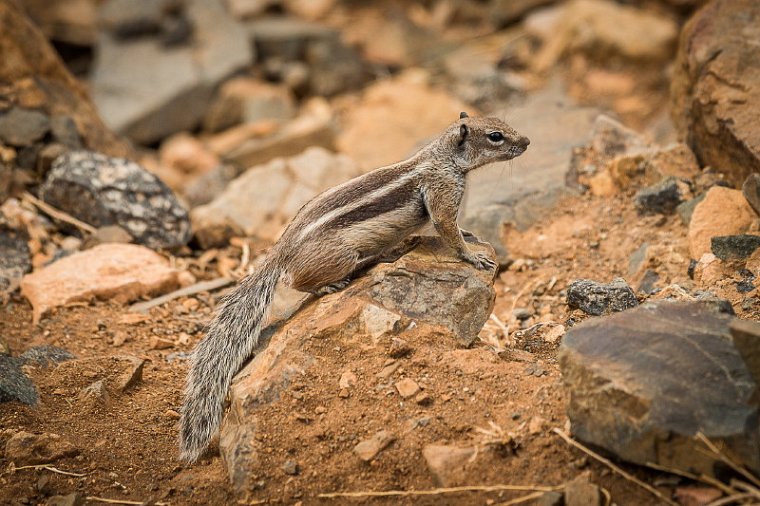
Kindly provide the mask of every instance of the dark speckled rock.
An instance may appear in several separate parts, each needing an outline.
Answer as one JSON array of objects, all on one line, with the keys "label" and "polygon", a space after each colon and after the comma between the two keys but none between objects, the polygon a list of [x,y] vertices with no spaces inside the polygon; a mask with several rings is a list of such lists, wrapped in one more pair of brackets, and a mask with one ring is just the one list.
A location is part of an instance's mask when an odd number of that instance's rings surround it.
[{"label": "dark speckled rock", "polygon": [[633,291],[622,278],[617,278],[608,284],[604,284],[590,280],[580,279],[572,282],[567,291],[567,303],[570,308],[579,309],[590,315],[597,316],[607,313],[623,311],[638,305],[638,301]]},{"label": "dark speckled rock", "polygon": [[170,189],[154,175],[135,163],[125,159],[109,157],[88,151],[74,151],[57,158],[40,191],[40,196],[48,203],[96,227],[118,225],[128,232],[136,242],[155,249],[179,247],[187,243],[191,234],[187,211],[180,204]]}]

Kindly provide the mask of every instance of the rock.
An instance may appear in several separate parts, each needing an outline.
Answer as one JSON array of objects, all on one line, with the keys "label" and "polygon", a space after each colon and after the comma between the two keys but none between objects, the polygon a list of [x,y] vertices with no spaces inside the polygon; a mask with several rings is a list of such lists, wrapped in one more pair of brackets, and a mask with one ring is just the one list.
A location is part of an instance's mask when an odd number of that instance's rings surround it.
[{"label": "rock", "polygon": [[[256,440],[261,421],[262,408],[286,402],[291,410],[289,393],[294,382],[299,382],[323,362],[314,346],[360,346],[376,347],[381,355],[387,344],[387,337],[375,342],[371,337],[372,328],[367,328],[365,316],[367,306],[375,306],[396,314],[401,323],[398,328],[408,329],[414,320],[413,335],[437,335],[436,340],[447,339],[452,347],[472,343],[491,313],[494,296],[492,284],[496,272],[478,270],[457,260],[438,238],[421,238],[419,247],[391,263],[378,264],[343,290],[334,294],[312,300],[281,325],[270,327],[261,338],[269,340],[268,346],[245,366],[235,378],[230,390],[231,407],[221,427],[220,448],[234,489],[240,491],[249,490],[254,469],[260,466],[260,456]],[[493,256],[493,251],[485,245],[469,245],[475,250]],[[375,370],[363,371],[365,375],[381,370],[379,363]],[[395,361],[387,367],[399,367],[402,361]],[[395,372],[391,368],[383,382]]]},{"label": "rock", "polygon": [[30,405],[35,405],[38,399],[38,395],[35,387],[31,380],[26,376],[21,368],[24,362],[20,359],[15,357],[11,357],[5,354],[0,354],[0,403],[15,401]]},{"label": "rock", "polygon": [[368,462],[372,460],[384,449],[389,446],[392,442],[396,440],[396,436],[392,433],[386,430],[381,430],[368,439],[361,441],[353,449],[354,453],[363,461]]},{"label": "rock", "polygon": [[358,171],[354,163],[344,155],[336,155],[318,147],[313,147],[296,156],[287,159],[277,158],[266,164],[253,167],[229,184],[226,190],[209,204],[197,207],[190,212],[196,237],[203,248],[225,244],[233,235],[252,235],[264,240],[275,241],[282,229],[302,206],[319,193],[357,175]]},{"label": "rock", "polygon": [[681,506],[706,506],[721,498],[724,495],[722,491],[718,489],[710,487],[688,486],[678,486],[675,491],[675,498]]},{"label": "rock", "polygon": [[40,190],[40,197],[48,203],[95,227],[118,225],[125,229],[138,243],[154,248],[172,248],[182,246],[189,240],[191,232],[187,212],[179,203],[169,188],[155,176],[137,164],[124,159],[113,158],[87,151],[75,151],[57,159]]},{"label": "rock", "polygon": [[78,455],[81,451],[71,443],[60,436],[52,433],[45,433],[38,435],[21,431],[15,434],[7,441],[5,449],[5,457],[16,466],[33,465],[47,463],[52,463],[60,459]]},{"label": "rock", "polygon": [[442,90],[430,86],[427,82],[427,75],[418,71],[409,71],[397,77],[377,82],[366,88],[359,103],[348,111],[343,122],[344,127],[336,140],[338,151],[347,154],[360,165],[362,169],[368,170],[399,161],[412,154],[420,143],[439,135],[448,125],[459,118],[459,112],[468,110],[467,105]]},{"label": "rock", "polygon": [[590,477],[589,473],[583,473],[567,483],[564,489],[564,502],[565,506],[597,506],[600,504],[601,494],[600,489],[590,481]]},{"label": "rock", "polygon": [[283,86],[278,86],[255,79],[244,77],[240,77],[229,80],[222,85],[215,100],[207,111],[204,121],[204,127],[207,131],[216,132],[236,125],[240,123],[272,120],[277,121],[285,121],[294,117],[296,110],[295,100],[291,92]]},{"label": "rock", "polygon": [[[86,90],[66,68],[58,53],[48,42],[40,31],[24,13],[17,2],[3,2],[0,6],[0,24],[3,28],[0,38],[0,52],[3,56],[0,66],[0,82],[5,83],[0,95],[0,102],[10,104],[10,110],[2,115],[7,122],[8,114],[25,118],[21,125],[14,121],[11,126],[17,132],[5,132],[18,137],[16,141],[26,145],[56,123],[51,118],[63,117],[73,121],[82,143],[88,148],[115,156],[128,156],[131,151],[103,124],[89,98]],[[75,13],[70,3],[51,5],[46,1],[40,10]],[[31,2],[23,2],[26,7]]]},{"label": "rock", "polygon": [[690,256],[695,259],[700,259],[702,255],[711,251],[711,239],[716,236],[736,235],[745,233],[756,218],[756,216],[740,191],[717,186],[709,189],[706,194],[704,200],[696,205],[689,226],[688,235]]},{"label": "rock", "polygon": [[197,138],[187,133],[183,132],[172,136],[164,141],[161,146],[159,154],[161,166],[185,175],[198,175],[206,173],[219,166],[220,162],[219,158],[212,152]]},{"label": "rock", "polygon": [[415,402],[420,405],[423,406],[428,406],[432,404],[433,403],[433,399],[431,395],[429,393],[425,392],[420,392],[415,398]]},{"label": "rock", "polygon": [[46,506],[85,506],[85,498],[77,493],[73,493],[65,495],[57,495],[49,497],[46,503],[45,502]]},{"label": "rock", "polygon": [[536,506],[564,506],[564,496],[562,492],[551,491],[543,493],[537,500]]},{"label": "rock", "polygon": [[688,184],[684,181],[674,177],[668,177],[661,181],[656,185],[641,189],[635,194],[634,198],[635,204],[640,213],[645,214],[670,214],[674,212],[679,204],[688,198],[691,193]]},{"label": "rock", "polygon": [[89,247],[101,244],[114,243],[119,243],[124,244],[133,242],[133,237],[128,232],[118,225],[105,225],[107,226],[98,227],[93,235],[89,237],[85,244],[88,248]]},{"label": "rock", "polygon": [[[489,243],[496,249],[500,264],[505,265],[510,261],[504,242],[504,223],[512,223],[519,230],[524,230],[550,215],[557,200],[568,194],[565,181],[568,165],[568,154],[575,146],[587,143],[590,131],[599,113],[596,109],[578,106],[566,94],[559,83],[553,83],[545,89],[529,95],[521,105],[507,109],[497,109],[493,114],[498,117],[505,117],[522,134],[532,138],[541,139],[541,149],[529,149],[511,164],[516,168],[510,171],[504,163],[493,164],[479,169],[468,175],[467,189],[461,212],[461,226]],[[540,118],[553,117],[556,121],[546,122]],[[530,170],[517,170],[521,167],[530,167]]]},{"label": "rock", "polygon": [[341,376],[339,380],[339,387],[342,389],[347,389],[355,385],[357,381],[356,375],[351,371],[345,371]]},{"label": "rock", "polygon": [[760,383],[760,323],[748,320],[735,319],[730,322],[729,329],[734,345],[740,354],[750,372],[753,376],[756,383]]},{"label": "rock", "polygon": [[[148,37],[120,40],[112,33],[104,33],[100,39],[91,78],[93,98],[103,116],[112,128],[139,143],[149,144],[178,131],[191,130],[200,123],[212,99],[214,87],[235,71],[251,64],[253,60],[252,49],[245,29],[229,15],[220,1],[188,0],[183,4],[187,22],[192,28],[194,44],[177,45],[168,51],[159,37]],[[122,9],[114,7],[113,12],[122,13]],[[110,0],[103,8],[108,9],[108,4],[117,0]]]},{"label": "rock", "polygon": [[498,27],[505,27],[514,22],[519,20],[529,12],[537,8],[554,3],[554,0],[491,0],[489,3],[489,20]]},{"label": "rock", "polygon": [[747,201],[754,210],[756,214],[760,216],[760,174],[755,173],[748,176],[742,186],[742,192]]},{"label": "rock", "polygon": [[461,447],[437,444],[428,444],[423,448],[422,453],[436,486],[441,487],[451,487],[461,482],[465,467],[477,453],[477,449],[473,447]]},{"label": "rock", "polygon": [[234,142],[231,146],[221,143],[216,152],[225,160],[240,167],[250,167],[268,162],[276,157],[288,157],[312,147],[319,147],[330,150],[334,149],[335,139],[332,112],[329,105],[322,99],[317,98],[309,101],[303,106],[301,115],[287,123],[270,135],[252,137],[246,134],[238,141]]},{"label": "rock", "polygon": [[0,226],[0,300],[2,300],[2,294],[10,292],[15,290],[24,274],[30,271],[32,267],[31,260],[31,254],[27,242],[28,238],[26,234],[18,231]]},{"label": "rock", "polygon": [[754,85],[760,78],[760,57],[755,42],[760,39],[760,4],[752,0],[720,0],[711,2],[695,13],[682,30],[671,86],[671,112],[679,133],[693,149],[702,164],[713,166],[726,173],[731,181],[738,186],[752,173],[760,171],[760,127],[755,120],[760,114],[760,89]]},{"label": "rock", "polygon": [[600,0],[575,0],[570,2],[565,2],[554,8],[556,12],[550,23],[550,27],[546,32],[548,36],[533,62],[534,69],[540,72],[548,71],[563,55],[580,54],[592,61],[603,62],[606,58],[634,65],[652,65],[663,64],[672,57],[677,35],[677,25],[673,20],[641,9]]},{"label": "rock", "polygon": [[420,390],[419,385],[413,380],[409,378],[405,378],[395,383],[394,385],[402,398],[406,399],[411,397],[417,394]]},{"label": "rock", "polygon": [[78,396],[78,400],[83,403],[93,406],[106,406],[110,401],[110,397],[103,380],[98,380],[81,390]]},{"label": "rock", "polygon": [[393,358],[401,358],[410,354],[413,350],[413,349],[408,342],[402,339],[393,337],[391,341],[391,346],[389,351],[389,355]]},{"label": "rock", "polygon": [[292,460],[287,460],[283,465],[283,471],[288,475],[294,476],[299,474],[300,470],[298,463]]},{"label": "rock", "polygon": [[55,141],[64,147],[70,149],[82,149],[83,147],[81,139],[75,122],[68,116],[55,116],[50,119],[50,127],[54,142]]},{"label": "rock", "polygon": [[62,348],[50,345],[43,345],[30,348],[20,355],[19,357],[25,364],[29,364],[46,367],[76,358],[72,353]]},{"label": "rock", "polygon": [[162,293],[178,287],[178,271],[170,267],[168,262],[165,258],[142,246],[123,244],[104,244],[82,252],[72,254],[24,277],[21,282],[21,292],[32,303],[34,320],[36,323],[50,309],[75,302],[88,301],[95,298],[112,300],[119,303],[125,303],[145,295]]},{"label": "rock", "polygon": [[567,289],[567,303],[570,308],[579,309],[590,315],[599,316],[603,314],[622,311],[637,306],[638,302],[632,290],[622,278],[617,278],[608,284],[604,284],[584,279],[573,281]]},{"label": "rock", "polygon": [[696,207],[704,198],[706,194],[703,193],[698,196],[692,199],[683,202],[677,206],[676,210],[682,223],[687,227],[690,225],[692,216],[694,211]]},{"label": "rock", "polygon": [[570,394],[568,409],[573,434],[581,440],[604,449],[625,460],[640,464],[651,462],[681,471],[714,475],[716,460],[699,450],[694,436],[699,430],[735,459],[754,470],[760,469],[759,406],[754,394],[757,385],[730,339],[729,326],[734,317],[717,311],[713,305],[697,302],[674,302],[660,301],[604,318],[592,319],[572,328],[563,339],[559,355],[563,380]]},{"label": "rock", "polygon": [[42,113],[37,111],[14,107],[9,110],[4,112],[0,112],[0,142],[4,142],[7,145],[18,147],[30,146],[37,141],[41,140],[50,129],[50,121],[48,117]]},{"label": "rock", "polygon": [[[124,393],[139,383],[142,379],[145,360],[129,355],[114,355],[72,360],[61,363],[48,373],[53,379],[55,383],[75,390],[79,396],[83,390],[89,389],[95,394],[107,396],[112,392]],[[104,392],[97,383],[103,381]]]},{"label": "rock", "polygon": [[755,235],[741,234],[742,235],[722,236],[716,236],[711,238],[711,250],[714,255],[724,261],[740,259],[745,259],[752,255],[752,253],[760,247],[760,236]]}]

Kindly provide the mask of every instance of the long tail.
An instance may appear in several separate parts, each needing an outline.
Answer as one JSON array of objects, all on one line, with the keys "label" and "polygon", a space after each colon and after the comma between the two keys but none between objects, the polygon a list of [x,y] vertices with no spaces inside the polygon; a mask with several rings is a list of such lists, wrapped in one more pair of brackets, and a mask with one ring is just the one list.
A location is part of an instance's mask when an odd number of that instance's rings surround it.
[{"label": "long tail", "polygon": [[221,423],[225,398],[233,377],[258,344],[261,328],[272,300],[275,288],[282,270],[268,258],[257,271],[246,277],[232,293],[225,297],[210,326],[206,336],[195,349],[186,385],[184,402],[180,422],[180,442],[181,458],[189,462],[194,462],[202,455]]}]

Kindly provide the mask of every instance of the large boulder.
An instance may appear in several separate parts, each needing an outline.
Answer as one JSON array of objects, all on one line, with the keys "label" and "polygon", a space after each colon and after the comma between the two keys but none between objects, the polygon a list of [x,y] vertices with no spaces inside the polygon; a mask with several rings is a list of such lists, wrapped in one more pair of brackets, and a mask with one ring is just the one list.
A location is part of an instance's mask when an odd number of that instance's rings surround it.
[{"label": "large boulder", "polygon": [[[391,344],[393,337],[405,337],[411,341],[432,334],[444,334],[436,340],[449,336],[462,345],[468,345],[473,341],[490,314],[494,299],[493,282],[496,270],[478,270],[453,258],[450,251],[436,238],[423,238],[418,248],[394,262],[378,265],[343,291],[308,303],[283,325],[270,327],[264,334],[269,344],[237,376],[231,388],[231,409],[222,426],[220,448],[235,489],[242,494],[253,489],[260,458],[257,452],[261,421],[268,406],[287,401],[290,410],[289,392],[295,383],[302,382],[312,374],[324,375],[324,347],[344,346],[356,350],[384,347]],[[400,362],[391,360],[389,366],[375,376],[366,371],[357,371],[364,380],[369,376],[382,383],[399,367]],[[350,389],[357,390],[356,375],[345,373],[340,382],[348,397]],[[484,244],[470,246],[493,257],[493,250]],[[370,457],[375,456],[390,439],[384,436]],[[370,444],[360,445],[360,451]]]},{"label": "large boulder", "polygon": [[641,464],[654,463],[699,475],[703,473],[715,475],[717,459],[702,451],[694,435],[700,432],[724,448],[727,453],[756,472],[760,469],[760,409],[756,395],[758,386],[732,341],[729,331],[733,316],[718,312],[720,306],[704,302],[662,302],[655,304],[649,303],[609,317],[591,319],[568,332],[563,340],[559,356],[564,382],[570,393],[568,412],[574,436],[605,449],[626,460]]},{"label": "large boulder", "polygon": [[671,89],[671,107],[673,117],[680,134],[689,144],[702,162],[726,173],[738,187],[749,174],[760,171],[760,124],[756,121],[760,113],[760,50],[760,3],[754,0],[716,0],[709,3],[695,14],[683,28]]},{"label": "large boulder", "polygon": [[128,147],[116,138],[100,119],[84,88],[68,71],[58,55],[39,30],[26,15],[17,1],[7,0],[0,3],[0,84],[0,144],[24,147],[41,140],[49,132],[50,137],[64,144],[80,141],[85,147],[117,156],[124,156],[130,153]]}]

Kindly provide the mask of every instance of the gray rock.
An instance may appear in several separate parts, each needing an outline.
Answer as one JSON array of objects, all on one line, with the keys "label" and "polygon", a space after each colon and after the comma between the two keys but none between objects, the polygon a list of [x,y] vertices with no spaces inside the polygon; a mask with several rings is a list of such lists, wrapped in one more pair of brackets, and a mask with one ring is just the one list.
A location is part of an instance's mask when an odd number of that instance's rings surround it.
[{"label": "gray rock", "polygon": [[24,373],[21,368],[24,361],[18,358],[0,354],[0,403],[4,402],[15,401],[30,405],[36,405],[38,398],[37,392],[33,383]]},{"label": "gray rock", "polygon": [[564,506],[564,497],[563,493],[555,491],[550,491],[543,494],[537,499],[536,506]]},{"label": "gray rock", "polygon": [[50,121],[50,126],[53,138],[57,142],[70,149],[82,149],[82,141],[75,123],[71,117],[67,116],[53,116]]},{"label": "gray rock", "polygon": [[590,315],[599,316],[606,313],[619,312],[637,306],[638,302],[633,291],[622,278],[617,278],[607,285],[595,281],[582,279],[573,281],[567,289],[567,303],[570,308],[579,309]]},{"label": "gray rock", "polygon": [[38,366],[47,366],[76,358],[72,353],[62,348],[50,345],[42,345],[30,348],[20,355],[19,359],[26,364],[31,363]]},{"label": "gray rock", "polygon": [[7,111],[0,112],[0,141],[12,146],[21,147],[25,147],[29,146],[43,138],[50,129],[50,119],[44,114],[37,111],[17,107],[13,107]]},{"label": "gray rock", "polygon": [[30,251],[28,247],[26,235],[18,231],[0,227],[0,294],[4,293],[9,290],[14,290],[17,285],[24,274],[30,271],[32,267]]},{"label": "gray rock", "polygon": [[174,0],[108,0],[102,4],[98,11],[99,22],[105,28],[119,38],[130,38],[145,35],[151,35],[159,33],[166,17],[171,7],[181,7],[181,3]]},{"label": "gray rock", "polygon": [[600,489],[590,481],[590,477],[588,473],[583,473],[567,483],[564,490],[564,502],[565,506],[599,506],[601,497]]},{"label": "gray rock", "polygon": [[103,117],[110,127],[140,143],[151,143],[178,131],[192,129],[199,124],[212,98],[214,89],[219,82],[239,69],[251,64],[254,55],[245,29],[228,14],[220,1],[187,0],[186,13],[194,28],[194,37],[197,44],[167,49],[158,38],[142,38],[119,42],[110,34],[106,33],[101,37],[92,76],[93,98]]},{"label": "gray rock", "polygon": [[703,193],[692,199],[683,202],[677,206],[676,210],[683,224],[688,227],[691,221],[691,218],[696,207],[705,197],[706,193]]},{"label": "gray rock", "polygon": [[[559,83],[554,83],[546,89],[529,96],[524,103],[506,110],[495,111],[494,115],[508,118],[510,123],[522,133],[532,139],[540,139],[541,149],[529,148],[525,154],[508,163],[493,164],[479,169],[468,176],[468,184],[460,218],[463,227],[492,244],[497,251],[500,263],[504,264],[509,260],[502,238],[504,222],[514,222],[520,230],[529,227],[537,220],[549,214],[557,200],[569,191],[565,186],[565,175],[568,169],[568,155],[573,147],[588,142],[595,118],[600,114],[597,109],[578,106],[566,94]],[[554,118],[551,122],[544,121],[548,117]]]},{"label": "gray rock", "polygon": [[655,185],[639,190],[634,197],[635,204],[639,212],[643,214],[670,214],[674,212],[679,204],[683,203],[685,195],[689,194],[688,184],[676,177],[667,177]]},{"label": "gray rock", "polygon": [[742,185],[742,191],[744,196],[757,215],[760,215],[760,174],[754,173],[749,175]]},{"label": "gray rock", "polygon": [[591,319],[571,329],[563,339],[559,354],[563,380],[570,394],[568,413],[574,435],[581,440],[609,451],[621,458],[638,464],[655,463],[686,472],[714,474],[716,461],[698,448],[694,435],[700,431],[738,460],[756,472],[760,469],[760,408],[755,394],[757,385],[728,334],[733,317],[700,302],[671,302],[661,301],[604,318]]},{"label": "gray rock", "polygon": [[744,234],[738,235],[711,237],[711,249],[714,255],[724,261],[730,260],[743,259],[749,257],[756,249],[760,248],[760,236]]},{"label": "gray rock", "polygon": [[72,493],[65,495],[58,495],[52,496],[46,501],[46,506],[85,506],[85,498],[77,493]]},{"label": "gray rock", "polygon": [[118,225],[123,228],[139,243],[152,248],[173,248],[186,244],[190,237],[190,225],[187,212],[179,203],[169,188],[155,176],[135,163],[124,159],[108,157],[88,151],[75,151],[57,159],[40,190],[40,197],[50,204],[95,227]]},{"label": "gray rock", "polygon": [[729,326],[729,330],[733,339],[734,345],[739,352],[753,377],[756,383],[760,384],[760,323],[751,320],[733,319]]}]

